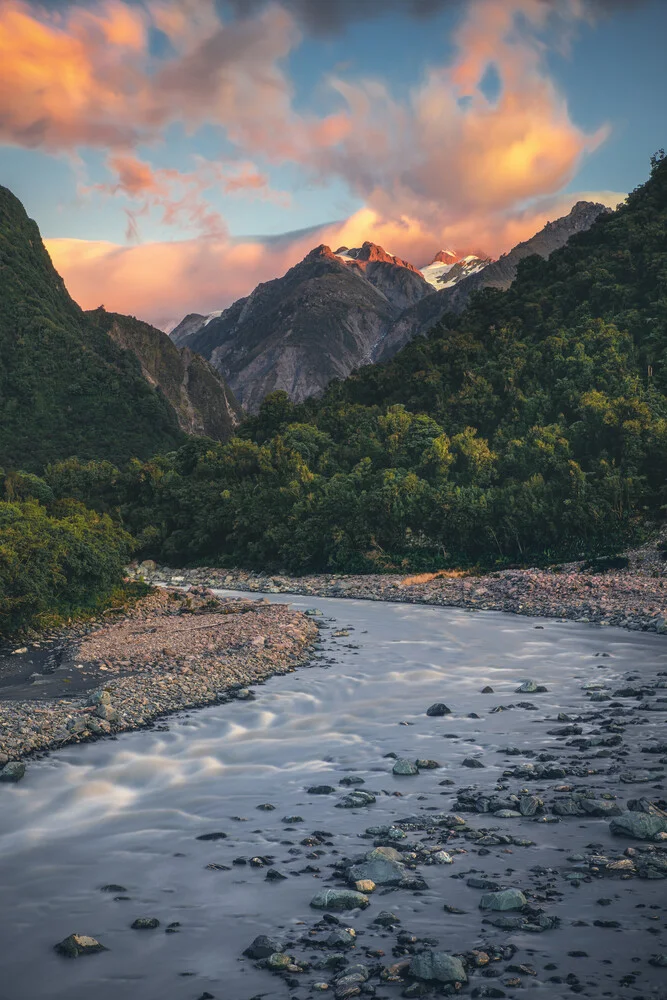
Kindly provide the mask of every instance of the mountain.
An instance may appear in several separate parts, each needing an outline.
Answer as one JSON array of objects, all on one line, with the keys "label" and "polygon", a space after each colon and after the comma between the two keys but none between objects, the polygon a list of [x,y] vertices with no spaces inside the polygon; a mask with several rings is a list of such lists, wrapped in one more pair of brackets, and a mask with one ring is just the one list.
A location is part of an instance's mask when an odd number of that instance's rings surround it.
[{"label": "mountain", "polygon": [[[254,412],[268,393],[282,388],[296,401],[321,393],[329,381],[346,377],[355,368],[370,361],[374,347],[405,308],[419,300],[431,288],[415,268],[368,242],[353,255],[345,247],[335,253],[326,245],[318,246],[282,277],[258,285],[250,295],[237,301],[219,315],[198,324],[190,315],[171,334],[172,340],[203,355],[224,376],[245,408]],[[195,332],[187,333],[188,324]]]},{"label": "mountain", "polygon": [[[452,268],[438,275],[447,279],[438,292],[433,292],[405,311],[395,322],[377,347],[372,360],[385,361],[416,336],[425,333],[448,312],[460,313],[466,306],[473,292],[489,287],[503,290],[509,288],[516,275],[519,261],[533,254],[546,258],[556,249],[564,245],[575,233],[587,231],[600,214],[611,211],[600,203],[580,201],[574,205],[569,214],[553,222],[548,222],[542,230],[528,240],[518,244],[495,262],[484,261],[477,257],[463,258],[471,264],[467,273],[460,273],[457,281],[450,283],[461,262],[454,260]],[[450,267],[445,262],[442,267]]]},{"label": "mountain", "polygon": [[247,297],[236,301],[226,310],[207,315],[189,314],[169,334],[174,343],[201,353],[225,378],[247,411],[255,412],[268,392],[284,389],[295,403],[320,394],[331,379],[346,378],[353,370],[370,362],[387,360],[414,337],[425,332],[447,312],[461,310],[474,290],[484,287],[508,288],[521,259],[532,254],[547,256],[572,235],[589,227],[605,206],[580,201],[571,212],[494,262],[480,253],[462,256],[452,249],[441,249],[422,271],[369,240],[357,248],[340,247],[335,251],[324,245],[316,248],[284,276],[261,284]]},{"label": "mountain", "polygon": [[[49,462],[75,455],[82,460],[106,459],[120,465],[133,457],[142,458],[180,446],[186,440],[174,408],[154,380],[145,379],[138,357],[108,335],[103,325],[82,311],[69,295],[42,242],[37,224],[29,219],[20,201],[7,189],[0,186],[0,467],[39,471]],[[161,347],[173,347],[164,335]]]},{"label": "mountain", "polygon": [[452,250],[439,250],[429,264],[420,269],[423,276],[434,288],[439,290],[445,287],[451,287],[472,274],[477,272],[491,263],[491,258],[473,254],[462,256]]},{"label": "mountain", "polygon": [[107,334],[119,347],[133,352],[139,360],[144,378],[164,395],[176,413],[180,428],[189,435],[204,436],[223,441],[232,436],[241,419],[242,410],[220,374],[203,358],[186,347],[179,349],[164,332],[134,318],[100,309],[85,313],[90,320]]}]

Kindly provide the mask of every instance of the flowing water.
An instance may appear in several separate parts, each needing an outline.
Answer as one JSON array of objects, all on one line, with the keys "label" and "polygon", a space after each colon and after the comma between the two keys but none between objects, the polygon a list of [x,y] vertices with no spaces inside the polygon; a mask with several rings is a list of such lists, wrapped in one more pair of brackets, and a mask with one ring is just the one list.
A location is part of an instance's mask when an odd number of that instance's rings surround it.
[{"label": "flowing water", "polygon": [[[301,975],[302,986],[292,988],[240,955],[260,932],[295,941],[322,916],[308,906],[336,858],[368,851],[364,829],[429,809],[452,810],[456,788],[438,784],[447,776],[460,788],[480,779],[488,789],[517,758],[495,752],[508,744],[536,751],[555,742],[545,732],[559,712],[591,711],[581,685],[595,679],[614,685],[632,673],[653,680],[666,663],[667,642],[661,637],[587,625],[421,606],[324,599],[315,603],[323,611],[321,658],[310,667],[257,686],[255,701],[229,703],[172,717],[156,728],[66,748],[32,764],[20,785],[0,787],[0,999],[15,1000],[196,1000],[206,991],[217,999],[311,997],[310,984],[332,977],[327,971]],[[369,926],[380,909],[392,909],[412,933],[433,936],[446,951],[466,951],[485,942],[513,942],[520,948],[515,961],[531,962],[538,974],[523,980],[522,998],[571,996],[570,985],[549,983],[545,964],[554,962],[563,976],[574,970],[587,996],[667,998],[667,970],[648,966],[649,956],[666,951],[665,881],[570,882],[561,876],[563,899],[551,908],[564,920],[561,928],[536,935],[483,927],[478,892],[454,876],[474,870],[526,885],[532,865],[572,871],[567,858],[593,841],[618,856],[629,843],[609,836],[607,819],[568,819],[555,825],[466,814],[471,824],[533,839],[536,845],[478,855],[473,845],[451,865],[422,868],[429,889],[372,895],[370,908],[341,916],[370,948],[384,948],[389,964],[395,936]],[[347,773],[361,776],[378,801],[365,809],[335,809],[340,795],[307,795],[310,784],[337,785]],[[659,734],[664,715],[654,711],[626,732],[627,766],[647,766],[639,746]],[[109,951],[70,961],[53,953],[53,944],[73,932],[96,936]],[[403,778],[392,775],[389,751],[412,758],[436,758],[443,768]],[[490,715],[493,705],[517,703],[516,686],[528,677],[548,687],[548,693],[527,696],[541,711],[515,709]],[[597,776],[597,786],[625,795],[661,796],[658,773],[652,785],[618,786],[618,774]],[[266,869],[233,865],[233,859],[272,855],[274,866],[290,877],[278,882],[265,881]],[[317,859],[299,841],[317,829],[330,832],[329,845]],[[129,925],[140,916],[158,917],[161,927],[152,931],[133,931]],[[439,719],[425,716],[427,706],[445,701],[453,713]],[[600,914],[620,921],[620,931],[592,926]],[[482,756],[486,772],[460,766],[469,756]],[[377,997],[399,997],[401,987],[377,985]],[[198,835],[223,830],[228,839],[199,842]],[[303,609],[314,599],[275,597]],[[292,813],[304,818],[290,829],[281,819]],[[444,902],[466,911],[457,917],[443,911]],[[614,899],[603,913],[596,901],[602,895]],[[578,959],[566,956],[573,948],[588,953]],[[126,890],[100,891],[108,883]],[[176,921],[179,933],[164,933]],[[321,872],[302,872],[310,864]]]}]

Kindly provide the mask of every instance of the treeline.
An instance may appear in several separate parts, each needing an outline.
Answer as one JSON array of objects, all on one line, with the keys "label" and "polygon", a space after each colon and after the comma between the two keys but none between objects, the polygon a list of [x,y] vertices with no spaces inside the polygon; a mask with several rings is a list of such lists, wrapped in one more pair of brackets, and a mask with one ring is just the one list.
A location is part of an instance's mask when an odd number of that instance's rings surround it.
[{"label": "treeline", "polygon": [[358,571],[549,560],[614,551],[664,514],[667,474],[667,160],[654,156],[650,178],[617,212],[605,216],[546,261],[536,257],[525,261],[510,292],[483,291],[463,316],[446,318],[427,338],[418,338],[387,364],[369,367],[330,387],[324,397],[295,407],[283,393],[274,393],[231,443],[192,440],[179,450],[123,469],[73,461],[51,467],[46,478],[59,495],[77,496],[101,511],[111,511],[137,540],[141,553],[174,564],[206,562],[268,569]]},{"label": "treeline", "polygon": [[[274,393],[227,445],[193,438],[177,450],[118,468],[110,462],[73,458],[47,465],[40,482],[49,496],[5,497],[0,532],[0,578],[7,579],[6,533],[16,568],[37,534],[47,538],[52,579],[79,579],[86,567],[91,592],[110,586],[133,537],[138,554],[176,565],[202,563],[301,572],[413,569],[551,561],[613,552],[663,518],[667,502],[667,160],[660,154],[653,158],[650,178],[614,213],[604,216],[545,261],[536,257],[524,261],[509,292],[482,291],[463,315],[446,317],[426,338],[418,338],[387,364],[368,367],[329,387],[323,398],[294,406],[284,393]],[[78,569],[58,573],[63,530],[76,535],[81,554]],[[70,606],[82,597],[59,598]]]}]

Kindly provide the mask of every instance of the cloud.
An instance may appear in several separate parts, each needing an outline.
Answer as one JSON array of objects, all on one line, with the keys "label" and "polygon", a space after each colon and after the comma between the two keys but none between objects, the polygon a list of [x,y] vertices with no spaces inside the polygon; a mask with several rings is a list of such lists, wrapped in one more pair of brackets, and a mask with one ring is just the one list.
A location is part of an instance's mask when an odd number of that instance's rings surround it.
[{"label": "cloud", "polygon": [[357,246],[369,238],[418,266],[428,263],[437,249],[447,246],[498,253],[533,235],[547,222],[566,214],[577,200],[599,200],[613,208],[625,196],[614,192],[597,193],[581,192],[552,198],[503,220],[502,226],[479,219],[479,227],[473,234],[476,244],[470,245],[471,232],[463,222],[434,231],[409,218],[385,220],[366,207],[348,219],[264,240],[235,240],[225,237],[120,246],[112,243],[67,239],[53,239],[44,241],[57,269],[63,276],[71,295],[87,310],[103,303],[107,309],[137,316],[165,329],[190,312],[205,313],[228,306],[235,300],[250,293],[258,283],[280,276],[305,256],[316,244],[325,243],[335,249],[340,245]]},{"label": "cloud", "polygon": [[243,194],[277,202],[285,206],[289,205],[289,195],[285,192],[276,192],[270,187],[267,175],[261,173],[251,161],[214,162],[197,156],[194,171],[184,172],[171,168],[154,168],[131,153],[112,153],[107,160],[107,168],[115,176],[113,181],[79,187],[83,195],[94,193],[122,198],[130,203],[124,207],[128,220],[126,238],[139,239],[138,217],[148,215],[154,208],[159,211],[162,224],[196,232],[204,236],[224,237],[227,233],[227,226],[221,214],[213,209],[205,198],[205,192],[214,188],[228,194]]}]

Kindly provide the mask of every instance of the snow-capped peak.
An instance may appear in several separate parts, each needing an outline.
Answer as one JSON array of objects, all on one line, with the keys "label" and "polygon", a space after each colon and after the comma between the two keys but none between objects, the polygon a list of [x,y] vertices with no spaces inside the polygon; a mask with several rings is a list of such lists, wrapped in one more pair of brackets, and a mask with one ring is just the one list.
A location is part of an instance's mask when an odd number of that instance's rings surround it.
[{"label": "snow-capped peak", "polygon": [[490,258],[481,257],[471,254],[461,257],[457,252],[450,249],[437,251],[431,263],[420,269],[424,279],[435,288],[439,289],[451,287],[463,278],[480,270],[490,262]]}]

